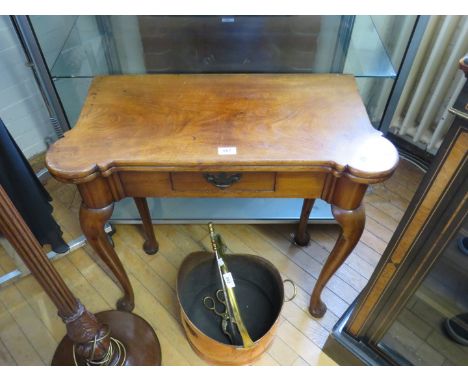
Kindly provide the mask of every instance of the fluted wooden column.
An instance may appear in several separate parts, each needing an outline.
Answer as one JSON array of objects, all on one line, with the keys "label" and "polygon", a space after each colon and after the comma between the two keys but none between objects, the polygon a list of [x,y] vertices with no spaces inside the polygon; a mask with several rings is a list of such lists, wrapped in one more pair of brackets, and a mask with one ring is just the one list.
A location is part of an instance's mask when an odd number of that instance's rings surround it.
[{"label": "fluted wooden column", "polygon": [[[111,311],[101,313],[105,319],[101,321],[98,313],[97,317],[88,311],[75,297],[51,263],[45,254],[41,246],[9,198],[4,189],[0,185],[0,231],[13,246],[24,263],[58,309],[58,313],[67,327],[67,336],[61,343],[54,357],[53,364],[62,365],[78,364],[99,363],[109,355],[108,364],[116,364],[153,365],[160,364],[161,359],[159,343],[153,330],[144,320],[137,316],[126,312],[115,312],[118,316],[115,320]],[[124,342],[121,337],[117,342],[111,336],[115,324],[114,320],[124,326],[140,326],[138,334],[144,334],[145,339],[133,338],[135,334],[128,331]],[[113,352],[109,352],[110,342],[114,341]],[[120,352],[116,352],[116,344],[121,344]],[[137,343],[145,347],[140,349],[133,342]]]}]

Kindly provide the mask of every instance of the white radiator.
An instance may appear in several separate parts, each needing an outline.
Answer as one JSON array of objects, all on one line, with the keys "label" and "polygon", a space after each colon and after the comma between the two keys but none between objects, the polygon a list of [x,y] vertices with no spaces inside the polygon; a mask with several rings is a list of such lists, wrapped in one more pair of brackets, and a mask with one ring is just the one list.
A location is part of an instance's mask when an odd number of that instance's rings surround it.
[{"label": "white radiator", "polygon": [[436,153],[453,119],[452,115],[448,113],[447,108],[452,106],[466,79],[458,68],[458,61],[468,50],[468,16],[431,16],[392,120],[390,130],[431,153]]}]

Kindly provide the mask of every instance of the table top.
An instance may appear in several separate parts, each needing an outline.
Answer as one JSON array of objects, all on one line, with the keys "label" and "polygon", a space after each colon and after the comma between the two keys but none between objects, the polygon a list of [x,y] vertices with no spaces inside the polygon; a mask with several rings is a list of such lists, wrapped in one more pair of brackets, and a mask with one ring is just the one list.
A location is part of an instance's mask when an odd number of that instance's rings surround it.
[{"label": "table top", "polygon": [[45,159],[50,172],[59,179],[77,183],[89,180],[99,174],[106,176],[115,171],[133,170],[140,171],[174,170],[181,171],[226,170],[245,171],[305,171],[321,169],[342,173],[364,183],[380,181],[391,175],[398,162],[398,154],[394,146],[372,127],[352,76],[335,74],[160,74],[152,75],[103,76],[94,78],[77,124],[51,147]]}]

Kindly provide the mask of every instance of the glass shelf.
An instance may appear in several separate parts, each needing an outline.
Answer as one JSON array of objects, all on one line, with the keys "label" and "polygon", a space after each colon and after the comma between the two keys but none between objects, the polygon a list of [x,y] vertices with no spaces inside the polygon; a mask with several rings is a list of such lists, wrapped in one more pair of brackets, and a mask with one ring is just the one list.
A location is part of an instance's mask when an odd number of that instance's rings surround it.
[{"label": "glass shelf", "polygon": [[[340,16],[284,16],[280,17],[260,16],[227,17],[209,16],[182,17],[156,16],[78,16],[51,68],[52,76],[56,78],[77,78],[121,73],[210,72],[331,72],[343,71],[358,77],[379,77],[392,78],[397,75],[382,41],[370,16],[355,16],[352,31],[343,31]],[[343,62],[336,62],[336,57],[342,57]]]},{"label": "glass shelf", "polygon": [[[150,215],[158,219],[153,219],[153,223],[185,223],[189,222],[200,223],[214,222],[233,223],[295,223],[299,221],[303,199],[263,198],[164,198],[148,198],[148,204],[150,211]],[[127,198],[117,203],[110,222],[119,223],[135,223],[139,221],[139,216],[134,200]],[[316,223],[328,222],[333,219],[330,205],[319,199],[314,204],[309,221]]]},{"label": "glass shelf", "polygon": [[389,56],[375,26],[371,16],[357,16],[354,23],[353,30],[343,72],[354,75],[355,77],[392,78],[396,78],[396,71],[393,66]]},{"label": "glass shelf", "polygon": [[108,62],[105,55],[106,38],[105,34],[99,30],[95,16],[77,16],[76,20],[55,60],[50,68],[51,74],[53,78],[73,78],[80,77],[91,78],[97,75],[101,75],[110,74]]}]

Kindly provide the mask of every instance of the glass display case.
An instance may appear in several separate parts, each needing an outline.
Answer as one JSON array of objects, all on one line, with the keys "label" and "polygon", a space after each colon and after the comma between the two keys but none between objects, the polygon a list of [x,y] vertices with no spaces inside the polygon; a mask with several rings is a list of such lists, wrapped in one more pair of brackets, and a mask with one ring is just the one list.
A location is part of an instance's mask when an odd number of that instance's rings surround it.
[{"label": "glass display case", "polygon": [[[97,75],[159,73],[233,73],[248,72],[271,73],[321,73],[325,72],[346,73],[354,75],[372,123],[378,128],[392,87],[416,22],[417,16],[66,16],[31,16],[30,20],[70,126],[76,123],[92,79]],[[278,200],[253,199],[235,200],[177,199],[148,200],[152,215],[158,221],[200,221],[213,220],[236,221],[270,221],[293,222],[298,220],[302,203],[300,199]],[[123,200],[115,206],[113,221],[137,221],[138,214],[131,201]],[[329,205],[317,200],[310,220],[327,221],[332,219]],[[219,217],[216,212],[221,210]]]},{"label": "glass display case", "polygon": [[[468,115],[465,108],[468,103],[468,83],[465,84],[454,105],[449,110],[454,117],[450,130],[428,171],[425,175],[381,258],[369,282],[346,313],[341,317],[323,350],[341,364],[402,365],[431,365],[436,366],[449,365],[468,366],[468,201],[467,197],[468,183]],[[459,63],[468,77],[468,56]]]}]

